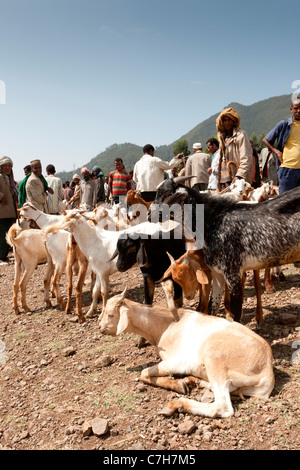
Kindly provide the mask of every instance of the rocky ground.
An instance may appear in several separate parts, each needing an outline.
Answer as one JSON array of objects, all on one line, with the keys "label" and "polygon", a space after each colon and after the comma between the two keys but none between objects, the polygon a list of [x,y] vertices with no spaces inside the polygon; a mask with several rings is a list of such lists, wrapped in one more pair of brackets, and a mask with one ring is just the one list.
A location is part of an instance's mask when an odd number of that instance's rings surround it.
[{"label": "rocky ground", "polygon": [[[43,278],[46,266],[39,266],[28,286],[28,303],[33,312],[15,315],[12,310],[12,289],[14,274],[13,258],[11,254],[9,266],[0,268],[0,449],[33,450],[182,450],[283,450],[300,450],[300,426],[300,324],[299,320],[300,298],[300,271],[291,265],[284,267],[285,281],[276,283],[277,292],[271,295],[263,294],[265,321],[259,328],[255,322],[255,293],[250,275],[247,280],[242,323],[267,339],[273,350],[276,384],[270,399],[266,403],[255,399],[234,399],[235,415],[228,419],[210,419],[177,413],[169,418],[158,415],[164,403],[175,397],[175,393],[142,384],[139,380],[140,371],[146,364],[158,362],[154,347],[149,344],[141,349],[136,348],[137,336],[126,334],[115,338],[100,335],[95,317],[80,326],[73,315],[67,315],[56,307],[45,309],[43,303]],[[143,303],[142,278],[137,267],[125,273],[117,273],[111,277],[111,295],[119,293],[128,285],[128,297]],[[84,287],[83,303],[85,313],[91,301],[89,276]],[[160,285],[155,294],[155,303],[167,304]],[[199,401],[204,397],[202,389],[194,389],[190,395]],[[186,304],[193,308],[197,299]],[[62,282],[64,295],[66,280],[64,276]]]}]

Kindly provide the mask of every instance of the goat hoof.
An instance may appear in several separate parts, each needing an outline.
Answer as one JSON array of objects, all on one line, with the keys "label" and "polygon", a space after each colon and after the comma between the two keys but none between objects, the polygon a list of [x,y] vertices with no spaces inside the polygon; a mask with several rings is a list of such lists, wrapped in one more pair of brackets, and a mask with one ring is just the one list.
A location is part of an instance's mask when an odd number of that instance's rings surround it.
[{"label": "goat hoof", "polygon": [[266,289],[266,291],[265,291],[267,295],[270,295],[275,293],[276,291],[276,289],[274,288],[269,288],[271,289]]},{"label": "goat hoof", "polygon": [[86,322],[86,320],[85,316],[81,316],[79,317],[78,318],[78,322],[81,324]]},{"label": "goat hoof", "polygon": [[86,318],[92,318],[96,316],[96,313],[92,311],[90,311],[86,314]]},{"label": "goat hoof", "polygon": [[189,392],[189,380],[184,379],[180,379],[179,381],[178,379],[177,385],[178,393],[184,394],[188,394]]},{"label": "goat hoof", "polygon": [[174,414],[175,410],[174,410],[170,408],[166,405],[165,407],[158,412],[158,414],[166,416],[170,416]]},{"label": "goat hoof", "polygon": [[140,348],[144,346],[146,342],[146,339],[142,337],[140,337],[137,343],[137,347]]}]

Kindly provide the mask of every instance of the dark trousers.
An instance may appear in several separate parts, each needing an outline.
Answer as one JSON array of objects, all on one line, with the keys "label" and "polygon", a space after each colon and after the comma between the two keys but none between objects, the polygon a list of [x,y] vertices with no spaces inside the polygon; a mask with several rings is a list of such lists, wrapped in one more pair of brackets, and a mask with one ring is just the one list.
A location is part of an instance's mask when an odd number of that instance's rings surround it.
[{"label": "dark trousers", "polygon": [[156,194],[156,191],[143,191],[145,192],[141,192],[141,196],[144,201],[149,202],[153,202],[155,198]]},{"label": "dark trousers", "polygon": [[13,223],[15,223],[15,219],[11,218],[8,218],[4,219],[0,219],[0,260],[4,260],[7,256],[9,252],[10,247],[7,243],[5,238],[6,234]]},{"label": "dark trousers", "polygon": [[281,194],[285,192],[300,186],[300,169],[294,169],[282,167],[283,168],[280,168],[278,172],[279,188],[279,194]]},{"label": "dark trousers", "polygon": [[196,183],[193,187],[193,189],[195,189],[199,191],[206,191],[208,187],[208,183]]}]

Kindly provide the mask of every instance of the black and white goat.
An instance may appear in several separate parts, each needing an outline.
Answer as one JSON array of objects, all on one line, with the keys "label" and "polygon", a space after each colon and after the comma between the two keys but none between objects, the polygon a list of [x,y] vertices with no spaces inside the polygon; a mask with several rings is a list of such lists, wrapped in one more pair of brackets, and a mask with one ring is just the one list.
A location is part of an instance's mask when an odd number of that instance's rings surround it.
[{"label": "black and white goat", "polygon": [[[242,311],[243,294],[242,283],[242,275],[244,271],[263,269],[296,262],[300,259],[300,188],[289,191],[273,199],[257,204],[250,204],[238,203],[222,196],[200,193],[181,184],[182,180],[177,179],[164,181],[157,191],[156,198],[152,207],[154,211],[164,204],[171,206],[175,204],[181,204],[183,208],[189,203],[192,207],[192,213],[196,213],[197,205],[203,205],[204,211],[203,233],[193,234],[197,237],[204,237],[203,249],[205,261],[212,271],[213,285],[209,305],[209,314],[215,314],[218,310],[224,288],[224,278],[229,288],[231,309],[234,319],[240,322]],[[196,224],[194,216],[191,229],[195,232]]]}]

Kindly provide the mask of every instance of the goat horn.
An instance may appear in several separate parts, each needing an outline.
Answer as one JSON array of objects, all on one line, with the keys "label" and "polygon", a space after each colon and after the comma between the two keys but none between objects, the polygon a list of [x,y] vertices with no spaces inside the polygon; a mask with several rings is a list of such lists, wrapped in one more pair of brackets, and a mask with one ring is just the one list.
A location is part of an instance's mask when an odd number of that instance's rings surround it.
[{"label": "goat horn", "polygon": [[175,264],[176,263],[175,260],[170,253],[166,252],[171,262],[171,264]]},{"label": "goat horn", "polygon": [[180,184],[195,177],[196,176],[181,176],[179,177],[178,177],[173,180],[176,185]]},{"label": "goat horn", "polygon": [[124,300],[127,290],[128,287],[126,286],[123,292],[121,293],[118,303],[122,303]]},{"label": "goat horn", "polygon": [[109,260],[110,261],[114,260],[118,255],[118,250],[117,248]]}]

